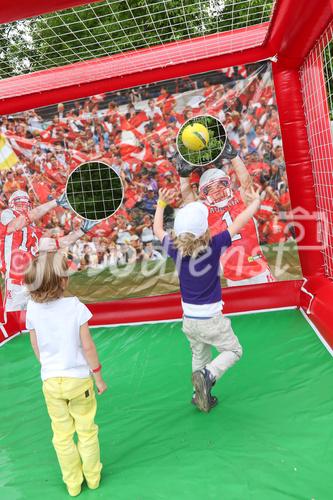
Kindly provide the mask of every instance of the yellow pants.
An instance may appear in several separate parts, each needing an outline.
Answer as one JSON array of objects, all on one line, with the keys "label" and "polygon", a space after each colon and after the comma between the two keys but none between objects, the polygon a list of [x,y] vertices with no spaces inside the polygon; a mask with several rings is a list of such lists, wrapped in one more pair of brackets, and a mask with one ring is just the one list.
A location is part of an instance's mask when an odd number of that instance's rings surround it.
[{"label": "yellow pants", "polygon": [[[100,453],[98,437],[98,427],[94,422],[97,407],[92,378],[50,378],[43,382],[43,390],[49,415],[51,419],[53,434],[53,444],[56,451],[62,474],[63,480],[68,488],[74,489],[80,486],[85,478],[89,487],[94,488],[99,484],[102,466],[100,459]],[[75,431],[78,437],[78,444],[76,445],[73,439]]]}]

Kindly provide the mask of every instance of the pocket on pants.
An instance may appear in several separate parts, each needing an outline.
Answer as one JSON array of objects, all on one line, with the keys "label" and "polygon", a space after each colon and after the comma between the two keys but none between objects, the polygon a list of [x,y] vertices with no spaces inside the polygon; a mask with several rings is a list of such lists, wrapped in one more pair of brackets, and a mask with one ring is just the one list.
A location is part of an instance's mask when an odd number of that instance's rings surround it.
[{"label": "pocket on pants", "polygon": [[82,383],[77,385],[78,386],[72,386],[70,392],[70,397],[67,399],[73,400],[77,400],[79,399],[83,401],[87,401],[91,400],[94,395],[94,386],[93,381],[91,377],[90,377],[86,379],[82,379]]},{"label": "pocket on pants", "polygon": [[[70,400],[69,405],[69,410],[71,414],[75,419],[77,423],[78,421],[77,419],[89,419],[86,421],[92,422],[96,412],[97,406],[96,398],[95,393],[93,386],[87,389],[76,397]],[[80,425],[79,422],[75,425]]]},{"label": "pocket on pants", "polygon": [[210,344],[214,345],[218,344],[222,342],[224,337],[230,328],[230,320],[229,320],[221,315],[217,315],[219,316],[215,316],[209,320],[207,320],[203,326],[203,330],[200,336],[201,340]]}]

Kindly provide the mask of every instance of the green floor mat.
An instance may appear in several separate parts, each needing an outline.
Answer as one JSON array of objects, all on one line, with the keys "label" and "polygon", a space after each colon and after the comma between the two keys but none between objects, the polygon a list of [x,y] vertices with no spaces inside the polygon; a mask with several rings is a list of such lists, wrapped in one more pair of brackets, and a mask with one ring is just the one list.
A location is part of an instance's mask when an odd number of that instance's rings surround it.
[{"label": "green floor mat", "polygon": [[[141,500],[281,500],[289,499],[328,500],[332,498],[330,479],[333,468],[333,369],[332,358],[299,312],[289,310],[233,317],[232,324],[244,348],[244,357],[218,383],[214,392],[219,397],[219,405],[209,414],[201,414],[191,404],[191,354],[179,322],[93,329],[93,333],[109,390],[97,400],[103,468],[103,478],[100,488],[92,492],[84,487],[80,499]],[[32,353],[27,335],[21,335],[0,349],[1,424],[0,431],[0,499],[5,500],[59,500],[69,498],[61,478],[51,439],[50,424],[42,396],[38,365]]]}]

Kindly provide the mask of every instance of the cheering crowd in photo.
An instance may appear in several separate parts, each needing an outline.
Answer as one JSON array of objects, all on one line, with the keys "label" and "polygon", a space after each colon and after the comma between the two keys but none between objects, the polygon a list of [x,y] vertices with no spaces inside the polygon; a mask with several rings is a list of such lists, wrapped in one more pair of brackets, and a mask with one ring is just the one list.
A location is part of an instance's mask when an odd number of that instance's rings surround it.
[{"label": "cheering crowd in photo", "polygon": [[[68,249],[73,271],[163,259],[151,229],[160,187],[170,189],[174,192],[173,200],[165,215],[167,225],[171,223],[182,202],[179,179],[175,165],[176,139],[179,128],[188,119],[200,114],[210,114],[220,119],[224,125],[231,143],[243,161],[255,184],[262,187],[260,211],[256,215],[261,244],[277,244],[291,237],[288,221],[290,201],[277,111],[271,79],[267,71],[257,72],[254,77],[247,75],[249,68],[241,67],[190,78],[165,82],[163,86],[152,85],[116,93],[97,95],[91,98],[9,116],[1,116],[0,131],[20,160],[11,170],[0,170],[0,210],[6,209],[11,194],[18,190],[28,192],[33,207],[60,196],[64,190],[69,173],[81,163],[90,160],[100,160],[112,166],[121,176],[125,190],[123,205],[114,216],[102,222]],[[37,223],[47,237],[59,238],[80,227],[81,221],[73,212],[57,206]],[[240,183],[228,160],[218,160],[231,179],[233,191],[240,190]],[[190,179],[194,193],[198,188],[198,179],[194,174]]]}]

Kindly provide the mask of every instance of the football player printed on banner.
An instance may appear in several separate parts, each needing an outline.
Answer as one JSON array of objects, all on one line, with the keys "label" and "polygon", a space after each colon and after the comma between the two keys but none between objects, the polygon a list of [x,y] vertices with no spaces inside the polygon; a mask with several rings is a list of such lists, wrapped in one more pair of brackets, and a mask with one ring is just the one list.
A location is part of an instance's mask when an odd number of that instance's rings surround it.
[{"label": "football player printed on banner", "polygon": [[288,238],[292,236],[290,230],[288,223],[284,221],[280,218],[278,213],[273,212],[272,216],[265,224],[262,230],[265,241],[269,244],[279,244],[285,242]]},{"label": "football player printed on banner", "polygon": [[278,205],[279,199],[274,192],[271,187],[267,185],[266,175],[262,175],[260,179],[260,184],[262,189],[261,198],[261,203],[260,208],[256,215],[256,217],[258,228],[259,239],[261,243],[267,243],[267,240],[263,230],[267,222],[271,220],[274,214],[275,210]]},{"label": "football player printed on banner", "polygon": [[[232,223],[236,216],[245,209],[247,204],[247,195],[253,186],[252,179],[243,162],[228,140],[222,154],[221,158],[230,160],[233,168],[241,187],[239,191],[233,191],[231,184],[231,179],[223,170],[215,167],[206,169],[201,173],[199,183],[199,198],[208,207],[209,213],[208,223],[212,236],[227,229]],[[234,286],[272,282],[274,278],[259,243],[256,222],[253,217],[240,232],[233,237],[233,245],[221,256],[221,266],[228,286]],[[193,201],[194,197],[189,178],[185,169],[186,177],[182,177],[180,170],[182,195],[185,203]]]},{"label": "football player printed on banner", "polygon": [[83,221],[80,228],[59,239],[43,237],[42,230],[34,224],[51,210],[59,206],[65,208],[69,207],[65,194],[57,199],[52,200],[34,208],[32,208],[29,196],[25,191],[17,190],[9,197],[8,208],[1,211],[0,218],[0,262],[2,275],[5,280],[4,307],[5,312],[25,310],[27,300],[27,295],[23,280],[24,274],[31,260],[36,257],[39,251],[55,251],[59,248],[66,248],[80,238],[95,225],[90,221]]}]

